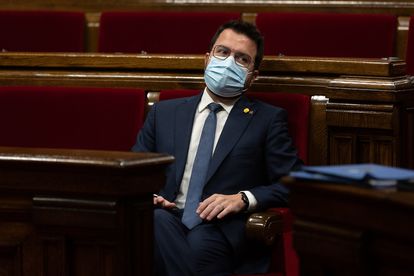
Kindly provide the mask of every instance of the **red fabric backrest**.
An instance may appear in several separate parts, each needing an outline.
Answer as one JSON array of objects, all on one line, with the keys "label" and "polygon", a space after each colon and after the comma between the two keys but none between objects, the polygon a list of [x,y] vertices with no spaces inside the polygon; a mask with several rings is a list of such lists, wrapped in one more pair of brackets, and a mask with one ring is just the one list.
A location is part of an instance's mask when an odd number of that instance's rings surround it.
[{"label": "red fabric backrest", "polygon": [[378,58],[389,57],[395,55],[394,46],[396,37],[397,25],[397,19],[395,15],[379,14],[347,14],[325,13],[258,13],[256,20],[256,24],[264,36],[265,40],[265,55],[307,56],[330,57],[345,57]]},{"label": "red fabric backrest", "polygon": [[60,148],[110,150],[122,150],[129,151],[135,142],[136,136],[143,123],[145,104],[145,92],[140,89],[101,88],[49,87],[0,87],[0,146]]},{"label": "red fabric backrest", "polygon": [[48,11],[0,11],[0,50],[5,51],[20,51],[43,52],[84,52],[85,20],[84,13],[80,12]]},{"label": "red fabric backrest", "polygon": [[184,89],[166,89],[160,91],[159,98],[160,101],[165,100],[187,97],[194,96],[202,92],[203,91],[198,90]]},{"label": "red fabric backrest", "polygon": [[99,52],[106,52],[138,53],[145,52],[149,54],[161,54],[165,53],[186,54],[203,54],[209,51],[210,40],[220,25],[232,19],[238,19],[241,13],[205,12],[103,12],[100,19]]},{"label": "red fabric backrest", "polygon": [[[289,133],[294,141],[295,147],[297,148],[299,157],[306,163],[308,158],[308,130],[310,111],[310,97],[306,95],[297,94],[262,92],[253,92],[251,93],[247,93],[247,96],[267,103],[276,106],[283,108],[288,112]],[[177,98],[193,96],[201,92],[200,90],[177,89],[173,89],[169,90],[164,90],[160,91],[159,101]]]},{"label": "red fabric backrest", "polygon": [[414,75],[414,16],[411,16],[410,19],[408,34],[407,46],[406,53],[406,68],[407,74],[412,75]]}]

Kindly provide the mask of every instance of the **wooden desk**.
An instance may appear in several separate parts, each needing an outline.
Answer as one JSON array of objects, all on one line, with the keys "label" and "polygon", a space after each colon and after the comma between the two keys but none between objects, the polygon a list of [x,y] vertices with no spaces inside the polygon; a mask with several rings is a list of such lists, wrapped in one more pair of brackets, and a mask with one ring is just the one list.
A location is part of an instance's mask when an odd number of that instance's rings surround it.
[{"label": "wooden desk", "polygon": [[376,190],[344,185],[304,182],[286,181],[291,191],[291,209],[295,215],[294,230],[294,244],[301,260],[301,270],[303,275],[414,275],[414,219],[414,193],[391,190]]},{"label": "wooden desk", "polygon": [[163,168],[173,161],[173,157],[157,154],[144,154],[125,152],[119,152],[10,148],[0,148],[0,275],[54,276],[65,275],[152,275],[152,225],[153,215],[152,194],[160,189],[164,182]]}]

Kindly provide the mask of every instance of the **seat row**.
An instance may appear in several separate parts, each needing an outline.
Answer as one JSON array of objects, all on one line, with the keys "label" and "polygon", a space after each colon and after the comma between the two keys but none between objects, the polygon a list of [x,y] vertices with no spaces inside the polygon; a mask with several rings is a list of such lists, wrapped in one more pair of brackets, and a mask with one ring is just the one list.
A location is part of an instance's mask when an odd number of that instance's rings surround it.
[{"label": "seat row", "polygon": [[[144,90],[135,88],[47,87],[32,86],[20,87],[0,87],[0,124],[1,128],[0,147],[31,147],[54,148],[109,150],[129,151],[135,142],[136,136],[144,121],[146,107]],[[307,159],[308,124],[310,109],[310,100],[309,96],[298,94],[270,93],[254,93],[251,97],[285,108],[289,114],[289,130],[296,144],[300,155],[303,160]],[[271,275],[298,275],[298,260],[292,246],[291,214],[287,208],[277,208],[276,212],[282,217],[285,222],[281,231],[282,239],[276,243],[273,254]],[[160,100],[190,96],[200,93],[196,90],[179,90],[164,90],[160,92]]]},{"label": "seat row", "polygon": [[[395,56],[396,51],[395,46],[397,27],[397,16],[385,14],[345,14],[323,13],[258,13],[254,21],[265,36],[265,55],[344,57],[380,58]],[[98,52],[140,53],[156,54],[163,53],[188,54],[204,54],[208,49],[210,39],[219,25],[231,19],[241,18],[241,13],[225,12],[102,12],[100,19]],[[83,12],[41,11],[0,11],[0,48],[4,51],[81,52],[85,50],[85,18]]]},{"label": "seat row", "polygon": [[[129,151],[135,142],[136,135],[143,124],[147,107],[145,90],[136,88],[113,88],[79,87],[6,86],[0,86],[0,123],[2,135],[0,137],[0,146],[15,146],[34,147],[115,150]],[[266,93],[255,92],[248,96],[283,107],[293,114],[288,118],[291,126],[291,135],[295,138],[301,159],[307,160],[307,127],[309,108],[309,97],[300,94]],[[192,96],[201,92],[197,90],[175,90],[161,90],[159,100]]]}]

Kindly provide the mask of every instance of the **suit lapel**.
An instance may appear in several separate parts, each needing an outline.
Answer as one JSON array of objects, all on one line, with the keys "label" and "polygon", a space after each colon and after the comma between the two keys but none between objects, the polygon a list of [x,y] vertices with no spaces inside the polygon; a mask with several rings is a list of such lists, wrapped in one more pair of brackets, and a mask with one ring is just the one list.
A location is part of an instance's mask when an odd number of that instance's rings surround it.
[{"label": "suit lapel", "polygon": [[188,100],[177,106],[175,122],[175,152],[176,174],[176,182],[178,186],[181,182],[187,158],[188,150],[191,137],[192,129],[194,119],[194,115],[202,94],[187,99]]},{"label": "suit lapel", "polygon": [[209,169],[207,176],[206,182],[208,182],[211,177],[215,172],[225,158],[233,148],[241,136],[244,132],[255,112],[254,107],[254,103],[250,102],[245,96],[242,96],[239,101],[238,100],[230,113],[220,137],[215,150]]}]

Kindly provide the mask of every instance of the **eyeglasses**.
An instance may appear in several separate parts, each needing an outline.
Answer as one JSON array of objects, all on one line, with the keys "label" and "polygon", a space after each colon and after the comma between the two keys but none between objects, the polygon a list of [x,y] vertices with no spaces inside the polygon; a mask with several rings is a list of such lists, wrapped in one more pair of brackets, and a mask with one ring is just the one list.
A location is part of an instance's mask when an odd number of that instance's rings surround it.
[{"label": "eyeglasses", "polygon": [[[212,53],[214,57],[218,58],[219,59],[224,60],[230,56],[232,52],[231,49],[225,46],[221,45],[216,45],[213,49]],[[238,66],[246,68],[248,68],[252,62],[252,58],[248,55],[244,53],[240,52],[235,52],[234,55],[235,62]]]}]

